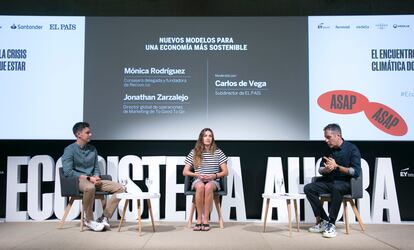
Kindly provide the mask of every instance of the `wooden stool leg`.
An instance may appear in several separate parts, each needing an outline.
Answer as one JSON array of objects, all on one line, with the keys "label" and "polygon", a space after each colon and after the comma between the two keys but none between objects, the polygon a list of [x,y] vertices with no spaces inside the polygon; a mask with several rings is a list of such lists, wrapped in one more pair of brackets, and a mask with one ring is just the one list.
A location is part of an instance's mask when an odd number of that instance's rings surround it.
[{"label": "wooden stool leg", "polygon": [[140,199],[137,199],[138,213],[138,221],[139,237],[141,234],[142,229],[141,214],[141,206]]},{"label": "wooden stool leg", "polygon": [[293,200],[294,204],[295,213],[296,223],[297,230],[299,233],[299,225],[298,210],[297,199],[295,199]]},{"label": "wooden stool leg", "polygon": [[73,203],[75,199],[76,198],[70,197],[69,203],[67,205],[65,209],[65,211],[60,223],[60,227],[58,228],[62,228],[67,217],[72,207]]},{"label": "wooden stool leg", "polygon": [[118,231],[119,233],[122,226],[124,219],[126,211],[128,207],[129,201],[130,200],[126,199],[125,200],[123,211],[122,213],[120,222],[118,227]]},{"label": "wooden stool leg", "polygon": [[358,210],[357,209],[355,204],[353,200],[352,199],[350,200],[349,201],[356,217],[360,226],[361,230],[361,231],[365,231],[364,226],[364,225],[361,218]]},{"label": "wooden stool leg", "polygon": [[147,199],[147,203],[148,209],[149,212],[152,225],[153,232],[155,232],[155,228],[153,215],[151,203],[150,199]]},{"label": "wooden stool leg", "polygon": [[263,232],[266,232],[266,224],[267,218],[269,207],[270,200],[268,197],[266,200],[265,210],[264,225]]},{"label": "wooden stool leg", "polygon": [[345,200],[343,200],[344,215],[345,219],[346,234],[349,234],[349,227],[348,214],[347,201]]},{"label": "wooden stool leg", "polygon": [[290,238],[291,236],[291,228],[292,230],[291,225],[291,203],[290,199],[286,199],[287,204],[288,216],[289,233]]},{"label": "wooden stool leg", "polygon": [[84,209],[82,200],[80,200],[81,213],[80,226],[81,227],[80,231],[83,232],[84,220]]}]

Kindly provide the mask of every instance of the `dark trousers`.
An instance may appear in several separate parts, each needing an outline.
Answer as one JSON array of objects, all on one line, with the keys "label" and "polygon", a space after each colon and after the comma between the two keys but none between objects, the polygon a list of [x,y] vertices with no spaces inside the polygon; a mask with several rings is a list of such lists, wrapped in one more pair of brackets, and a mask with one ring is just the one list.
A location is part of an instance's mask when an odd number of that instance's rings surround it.
[{"label": "dark trousers", "polygon": [[[314,213],[315,217],[319,217],[331,223],[335,224],[343,198],[343,195],[351,193],[350,185],[350,181],[339,181],[337,180],[333,181],[329,181],[322,179],[305,185],[304,190],[308,200],[310,203]],[[329,208],[329,217],[327,216],[319,199],[321,194],[331,194],[331,200]]]}]

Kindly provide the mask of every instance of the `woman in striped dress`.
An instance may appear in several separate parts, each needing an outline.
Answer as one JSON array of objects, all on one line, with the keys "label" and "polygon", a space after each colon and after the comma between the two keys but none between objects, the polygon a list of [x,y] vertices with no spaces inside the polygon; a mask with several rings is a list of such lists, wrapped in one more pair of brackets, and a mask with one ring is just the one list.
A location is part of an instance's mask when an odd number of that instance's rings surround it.
[{"label": "woman in striped dress", "polygon": [[220,190],[220,186],[219,179],[222,177],[227,176],[228,172],[227,165],[227,156],[217,146],[214,139],[214,135],[212,130],[208,128],[204,128],[200,133],[194,148],[187,156],[185,162],[185,166],[183,171],[183,175],[193,177],[192,188],[196,192],[195,196],[195,200],[197,212],[197,222],[193,229],[195,231],[208,231],[210,228],[208,219],[209,220],[210,209],[213,201],[214,191]]}]

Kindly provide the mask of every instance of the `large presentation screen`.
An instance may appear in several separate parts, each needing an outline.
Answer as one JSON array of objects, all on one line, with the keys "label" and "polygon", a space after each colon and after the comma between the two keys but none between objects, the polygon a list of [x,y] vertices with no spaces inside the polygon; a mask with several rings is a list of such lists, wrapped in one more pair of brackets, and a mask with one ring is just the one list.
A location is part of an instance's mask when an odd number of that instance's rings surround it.
[{"label": "large presentation screen", "polygon": [[326,123],[337,122],[342,126],[345,138],[353,140],[414,140],[414,16],[350,16],[348,17],[309,17],[309,76],[310,140],[316,140],[321,138],[321,131]]},{"label": "large presentation screen", "polygon": [[[300,140],[308,138],[308,96],[307,17],[283,18],[225,18],[221,17],[195,18],[155,17],[151,18],[121,17],[110,18],[104,17],[89,17],[86,21],[84,118],[94,124],[94,136],[105,139],[144,139],[148,140],[183,139],[196,139],[201,128],[208,127],[212,128],[218,138],[229,140]],[[290,134],[287,129],[296,131]]]},{"label": "large presentation screen", "polygon": [[23,16],[0,16],[0,139],[59,139],[74,138],[70,128],[74,121],[83,120],[84,76],[84,31],[85,17],[45,17]]},{"label": "large presentation screen", "polygon": [[414,77],[414,16],[340,16],[318,17],[60,17],[0,16],[0,118],[0,139],[73,139],[71,128],[75,122],[83,120],[91,123],[95,140],[195,140],[201,128],[210,127],[218,140],[323,140],[323,126],[334,121],[342,126],[345,140],[413,140],[414,115],[411,109],[414,99],[413,81]]}]

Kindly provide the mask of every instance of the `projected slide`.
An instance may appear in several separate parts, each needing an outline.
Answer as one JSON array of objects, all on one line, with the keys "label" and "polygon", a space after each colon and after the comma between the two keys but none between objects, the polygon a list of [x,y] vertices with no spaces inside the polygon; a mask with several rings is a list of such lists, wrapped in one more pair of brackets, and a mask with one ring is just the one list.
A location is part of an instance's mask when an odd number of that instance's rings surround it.
[{"label": "projected slide", "polygon": [[94,137],[101,139],[191,140],[195,139],[202,128],[211,126],[220,140],[304,140],[308,139],[308,98],[307,17],[281,18],[176,18],[160,17],[130,18],[86,17],[85,72],[85,95],[84,118],[94,124]]},{"label": "projected slide", "polygon": [[0,16],[0,115],[1,119],[0,128],[0,139],[62,139],[73,138],[71,127],[74,122],[83,119],[84,35],[84,17],[32,17]]},{"label": "projected slide", "polygon": [[414,16],[348,16],[346,17],[309,17],[309,76],[310,140],[322,140],[322,129],[328,123],[337,121],[343,128],[344,138],[352,140],[414,140],[414,89],[413,85],[414,73]]},{"label": "projected slide", "polygon": [[74,139],[70,129],[75,122],[83,120],[91,123],[95,140],[194,140],[202,128],[211,127],[219,140],[323,140],[323,126],[334,121],[342,126],[345,140],[414,140],[414,86],[414,16],[395,16],[255,17],[62,17],[0,16],[0,118],[0,139]]}]

